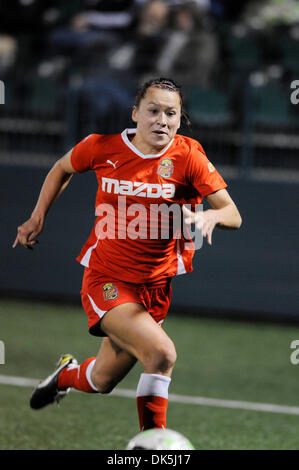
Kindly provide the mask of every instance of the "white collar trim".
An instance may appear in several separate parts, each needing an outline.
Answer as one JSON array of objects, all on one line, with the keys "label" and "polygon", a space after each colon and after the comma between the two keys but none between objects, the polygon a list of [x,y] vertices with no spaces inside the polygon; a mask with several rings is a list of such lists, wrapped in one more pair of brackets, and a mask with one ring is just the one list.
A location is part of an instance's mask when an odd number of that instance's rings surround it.
[{"label": "white collar trim", "polygon": [[132,134],[136,134],[136,130],[135,128],[131,128],[129,129],[125,129],[121,134],[121,136],[124,142],[132,151],[143,159],[160,157],[162,155],[167,151],[172,144],[174,140],[174,139],[171,140],[168,145],[164,148],[162,152],[158,154],[144,154],[137,149],[128,138],[128,135]]}]

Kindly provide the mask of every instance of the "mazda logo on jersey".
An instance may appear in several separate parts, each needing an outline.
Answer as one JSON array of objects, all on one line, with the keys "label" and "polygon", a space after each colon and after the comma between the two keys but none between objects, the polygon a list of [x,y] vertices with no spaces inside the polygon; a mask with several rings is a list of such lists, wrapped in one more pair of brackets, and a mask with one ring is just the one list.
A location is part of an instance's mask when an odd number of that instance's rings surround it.
[{"label": "mazda logo on jersey", "polygon": [[173,198],[175,194],[175,185],[170,183],[159,184],[155,184],[142,182],[135,182],[124,180],[120,180],[110,178],[102,177],[102,191],[109,193],[142,197],[157,198],[161,197],[164,198]]}]

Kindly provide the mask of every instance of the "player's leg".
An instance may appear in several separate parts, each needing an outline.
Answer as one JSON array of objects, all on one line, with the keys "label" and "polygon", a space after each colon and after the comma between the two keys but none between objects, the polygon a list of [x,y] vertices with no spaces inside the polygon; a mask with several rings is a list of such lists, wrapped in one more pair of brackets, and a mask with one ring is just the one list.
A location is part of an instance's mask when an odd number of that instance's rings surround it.
[{"label": "player's leg", "polygon": [[[126,375],[136,362],[136,358],[124,351],[120,348],[108,338],[104,338],[97,357],[90,357],[84,360],[77,368],[71,366],[64,369],[59,375],[58,385],[60,389],[71,387],[86,392],[92,392],[109,393],[120,380]],[[88,327],[91,334],[97,336],[105,336],[105,334],[101,329],[101,319],[107,312],[116,305],[120,305],[129,300],[138,300],[137,290],[130,285],[119,281],[108,279],[89,269],[85,269],[83,280],[81,295],[82,305],[88,318]],[[96,371],[97,377],[97,382],[95,385],[93,380]]]},{"label": "player's leg", "polygon": [[166,333],[155,321],[140,303],[128,303],[117,306],[107,312],[101,320],[101,328],[113,342],[119,346],[122,350],[126,351],[139,360],[143,364],[145,373],[161,374],[170,377],[176,358],[176,351],[173,343]]},{"label": "player's leg", "polygon": [[[90,393],[100,392],[107,393],[125,376],[137,360],[129,353],[121,350],[118,346],[108,339],[104,339],[97,358],[89,357],[79,364],[72,355],[65,355],[60,358],[54,372],[41,382],[33,392],[30,402],[30,406],[35,409],[39,409],[64,397],[71,388]],[[87,315],[89,332],[96,336],[105,336],[100,327],[102,317],[109,309],[128,301],[138,301],[138,295],[135,288],[122,282],[111,282],[86,268],[83,279],[82,292],[82,305]],[[93,369],[97,371],[97,383],[95,386],[91,377]]]},{"label": "player's leg", "polygon": [[[31,396],[30,403],[31,408],[38,409],[59,400],[65,396],[71,388],[90,393],[109,393],[114,387],[132,368],[136,362],[136,358],[127,352],[122,350],[108,338],[104,338],[97,357],[90,357],[86,359],[79,365],[77,361],[72,355],[67,354],[61,357],[54,372],[38,385]],[[94,384],[93,379],[94,372],[97,376],[97,385]]]},{"label": "player's leg", "polygon": [[109,338],[104,338],[100,347],[97,357],[91,357],[84,360],[80,365],[67,367],[60,372],[58,379],[58,383],[59,389],[63,389],[71,387],[81,391],[90,392],[109,393],[115,386],[132,368],[136,362],[136,358],[120,348]]},{"label": "player's leg", "polygon": [[59,387],[72,387],[89,392],[109,393],[133,367],[137,359],[144,365],[144,372],[140,378],[137,389],[137,403],[140,429],[146,429],[154,427],[166,427],[166,415],[168,400],[168,387],[170,383],[170,378],[176,357],[176,353],[173,343],[164,331],[158,325],[142,304],[130,302],[116,306],[104,314],[100,322],[101,329],[109,336],[103,340],[97,357],[86,359],[78,368],[72,367],[65,368],[59,375]]},{"label": "player's leg", "polygon": [[[168,389],[171,379],[170,379],[176,358],[176,352],[173,343],[164,330],[162,330],[141,304],[135,303],[126,303],[109,310],[101,320],[101,328],[118,347],[123,351],[138,359],[144,365],[144,373],[141,374],[137,389],[137,403],[140,429],[144,430],[155,427],[166,427],[166,416],[168,400]],[[101,380],[101,366],[93,371],[93,380],[96,386]]]}]

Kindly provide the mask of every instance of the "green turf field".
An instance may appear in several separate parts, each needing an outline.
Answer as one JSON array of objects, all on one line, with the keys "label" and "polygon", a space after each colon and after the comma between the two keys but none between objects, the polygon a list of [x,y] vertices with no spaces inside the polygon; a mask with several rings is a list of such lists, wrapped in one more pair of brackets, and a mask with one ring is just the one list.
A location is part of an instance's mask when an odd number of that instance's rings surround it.
[{"label": "green turf field", "polygon": [[[299,366],[290,364],[290,342],[299,338],[299,327],[231,322],[191,318],[174,315],[170,313],[164,327],[176,344],[178,356],[169,393],[173,394],[280,405],[299,406]],[[0,449],[124,449],[129,439],[138,432],[137,413],[134,399],[115,395],[90,395],[72,391],[59,408],[55,405],[39,411],[32,411],[27,405],[33,388],[0,384]],[[85,314],[80,307],[40,303],[1,301],[0,306],[0,338],[5,344],[5,364],[0,366],[0,375],[24,377],[42,379],[51,372],[60,353],[72,352],[79,361],[97,353],[99,340],[88,334]],[[170,400],[168,410],[168,427],[185,434],[192,442],[196,449],[299,449],[299,415],[179,403]],[[135,390],[142,368],[138,365],[117,388]]]}]

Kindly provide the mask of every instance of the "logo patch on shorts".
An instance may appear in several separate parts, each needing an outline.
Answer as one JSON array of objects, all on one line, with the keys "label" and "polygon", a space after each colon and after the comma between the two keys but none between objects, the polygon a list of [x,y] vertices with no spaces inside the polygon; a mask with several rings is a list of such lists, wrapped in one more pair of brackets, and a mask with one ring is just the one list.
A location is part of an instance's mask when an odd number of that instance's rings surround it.
[{"label": "logo patch on shorts", "polygon": [[160,162],[157,172],[160,176],[164,178],[168,178],[173,174],[174,168],[173,164],[171,159],[167,158],[163,158]]},{"label": "logo patch on shorts", "polygon": [[102,287],[103,291],[103,296],[105,301],[113,300],[117,298],[119,294],[117,289],[112,282],[107,282],[109,283],[105,283]]}]

